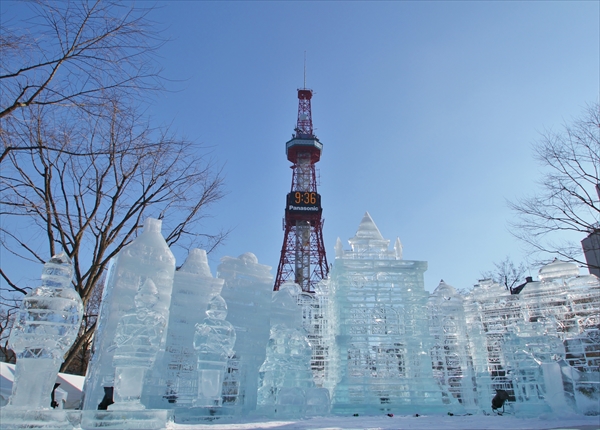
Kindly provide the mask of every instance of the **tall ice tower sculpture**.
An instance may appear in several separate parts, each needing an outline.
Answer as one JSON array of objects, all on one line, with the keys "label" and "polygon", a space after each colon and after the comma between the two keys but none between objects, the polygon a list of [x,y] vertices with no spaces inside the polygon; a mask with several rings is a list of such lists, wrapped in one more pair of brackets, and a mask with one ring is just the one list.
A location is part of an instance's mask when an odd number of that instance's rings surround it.
[{"label": "tall ice tower sculpture", "polygon": [[310,89],[303,88],[298,90],[298,96],[299,102],[297,124],[292,139],[286,143],[286,152],[288,160],[293,163],[291,167],[293,171],[291,189],[287,196],[284,223],[284,239],[274,287],[274,291],[278,291],[281,284],[287,281],[298,283],[304,292],[314,292],[314,285],[329,274],[322,234],[322,216],[321,197],[317,191],[317,183],[315,165],[320,159],[323,145],[313,133],[311,109],[311,100],[313,93]]}]

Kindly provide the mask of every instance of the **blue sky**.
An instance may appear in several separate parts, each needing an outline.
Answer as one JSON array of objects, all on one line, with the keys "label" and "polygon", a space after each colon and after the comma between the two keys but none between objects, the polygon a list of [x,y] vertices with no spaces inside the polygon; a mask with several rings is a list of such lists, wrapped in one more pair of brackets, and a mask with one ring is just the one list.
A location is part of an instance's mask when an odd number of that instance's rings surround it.
[{"label": "blue sky", "polygon": [[210,226],[234,227],[228,242],[210,257],[214,273],[220,256],[254,252],[262,263],[276,268],[283,239],[282,222],[285,198],[292,181],[284,146],[295,126],[297,107],[296,89],[303,85],[303,55],[307,51],[307,87],[314,89],[313,122],[324,149],[318,168],[325,222],[324,229],[325,246],[332,263],[335,238],[352,238],[365,211],[369,211],[384,237],[394,240],[398,235],[404,246],[404,258],[430,262],[425,277],[427,290],[433,290],[441,279],[458,288],[470,288],[485,270],[508,255],[517,262],[529,260],[521,244],[510,235],[508,223],[513,217],[505,202],[534,192],[541,173],[530,148],[544,129],[556,128],[580,115],[585,104],[599,100],[599,2],[180,2],[162,2],[155,19],[167,25],[170,42],[160,51],[166,76],[185,80],[158,102],[155,113],[187,136],[213,148],[213,154],[224,166],[228,195],[214,209]]},{"label": "blue sky", "polygon": [[[303,86],[303,57],[307,55],[307,87],[315,91],[312,107],[315,132],[325,147],[318,166],[325,223],[324,237],[330,263],[337,236],[344,241],[353,236],[365,211],[369,211],[384,237],[394,241],[398,235],[404,246],[404,259],[429,261],[424,283],[431,292],[441,279],[458,288],[470,288],[486,270],[509,255],[515,262],[529,261],[521,243],[512,237],[507,224],[514,218],[505,202],[535,192],[541,172],[533,157],[532,146],[544,129],[558,128],[581,114],[586,104],[598,101],[600,90],[600,1],[495,1],[300,2],[286,1],[159,1],[152,17],[170,40],[158,53],[170,91],[159,96],[149,112],[157,123],[169,124],[182,135],[211,148],[211,154],[223,168],[228,195],[212,209],[213,218],[206,222],[206,229],[234,228],[227,242],[209,257],[213,274],[222,255],[237,256],[250,250],[275,273],[283,240],[282,221],[286,196],[291,186],[291,169],[285,155],[285,144],[296,126],[297,89]],[[179,264],[186,257],[176,252]]]}]

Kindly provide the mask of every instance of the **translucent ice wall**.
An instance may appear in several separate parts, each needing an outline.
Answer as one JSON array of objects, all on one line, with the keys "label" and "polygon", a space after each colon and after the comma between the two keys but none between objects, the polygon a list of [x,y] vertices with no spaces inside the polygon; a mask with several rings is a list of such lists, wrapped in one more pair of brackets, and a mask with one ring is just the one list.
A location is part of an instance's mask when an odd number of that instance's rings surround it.
[{"label": "translucent ice wall", "polygon": [[328,362],[329,348],[328,338],[326,332],[328,329],[327,323],[328,313],[328,298],[326,288],[327,280],[324,280],[315,287],[315,293],[309,293],[303,292],[298,295],[298,304],[302,310],[302,326],[305,330],[312,350],[311,365],[315,382],[318,387],[324,387],[326,368]]},{"label": "translucent ice wall", "polygon": [[550,320],[544,323],[540,322],[520,323],[509,329],[502,347],[503,361],[508,377],[512,383],[515,398],[512,409],[521,416],[536,416],[546,412],[564,413],[568,412],[573,413],[573,404],[568,405],[565,395],[561,367],[564,362],[565,354],[564,345],[556,334],[556,329]]},{"label": "translucent ice wall", "polygon": [[517,295],[513,295],[504,287],[490,280],[481,280],[473,289],[466,298],[465,302],[466,318],[469,336],[469,347],[471,352],[477,387],[477,400],[480,409],[490,411],[491,400],[499,389],[507,391],[513,401],[514,395],[511,380],[507,377],[505,367],[502,361],[502,346],[509,328],[514,326],[524,318]]},{"label": "translucent ice wall", "polygon": [[269,416],[285,417],[302,416],[307,412],[307,405],[315,406],[320,404],[323,413],[328,413],[328,393],[326,389],[315,388],[311,366],[311,359],[312,351],[302,321],[302,314],[303,308],[298,303],[298,296],[302,293],[299,285],[292,283],[281,284],[279,291],[272,292],[270,337],[266,351],[266,358],[260,369],[257,408],[259,413]]},{"label": "translucent ice wall", "polygon": [[[117,327],[123,316],[136,312],[135,296],[146,281],[152,281],[157,291],[157,302],[153,310],[163,315],[167,320],[175,268],[175,259],[161,233],[161,220],[149,218],[145,220],[143,232],[131,243],[120,251],[111,267],[104,290],[99,316],[99,320],[94,339],[92,355],[88,368],[84,386],[85,398],[84,409],[96,410],[104,397],[104,387],[114,387],[115,375],[115,366],[113,359],[117,349],[115,342]],[[165,336],[163,335],[159,349],[164,347]]]},{"label": "translucent ice wall", "polygon": [[434,376],[440,385],[444,387],[444,394],[449,393],[452,397],[443,399],[444,403],[451,404],[458,401],[468,412],[476,410],[475,395],[475,386],[473,382],[473,370],[468,342],[468,334],[464,310],[464,299],[454,288],[442,280],[428,300],[429,329],[434,341],[431,353]]},{"label": "translucent ice wall", "polygon": [[259,368],[265,359],[266,347],[269,338],[271,297],[273,286],[273,277],[270,272],[271,267],[259,263],[255,255],[251,253],[245,253],[238,258],[228,257],[223,257],[218,268],[218,277],[224,281],[224,285],[220,295],[227,301],[228,311],[227,319],[234,327],[236,332],[235,355],[229,362],[229,367],[225,379],[223,407],[231,407],[236,415],[248,413],[256,408]]},{"label": "translucent ice wall", "polygon": [[600,413],[600,382],[599,361],[600,343],[598,333],[600,302],[600,283],[594,275],[579,276],[579,268],[574,264],[556,260],[540,269],[538,281],[528,281],[519,294],[512,294],[502,286],[489,281],[481,281],[466,298],[467,319],[470,347],[476,376],[479,407],[487,411],[496,389],[505,389],[510,395],[509,401],[517,412],[524,414],[533,414],[545,410],[563,410],[565,404],[579,413]]},{"label": "translucent ice wall", "polygon": [[[566,399],[572,401],[577,412],[582,413],[600,413],[600,338],[599,334],[600,320],[600,282],[595,275],[579,276],[579,267],[574,264],[557,260],[541,268],[539,272],[540,281],[527,283],[518,296],[522,307],[524,320],[533,323],[538,323],[554,328],[547,331],[549,338],[556,337],[561,340],[564,346],[566,364],[559,360]],[[562,347],[554,354],[558,356],[562,353]]]},{"label": "translucent ice wall", "polygon": [[193,345],[196,324],[202,322],[209,302],[213,296],[220,293],[224,281],[213,277],[208,264],[206,251],[199,249],[192,249],[184,263],[175,273],[170,307],[166,346],[162,359],[155,364],[152,375],[145,389],[145,394],[148,398],[149,407],[156,408],[190,407],[198,392],[198,373],[197,369],[198,355]]},{"label": "translucent ice wall", "polygon": [[332,337],[335,342],[331,358],[335,371],[326,378],[333,380],[332,412],[337,413],[354,413],[379,414],[387,410],[403,413],[447,412],[450,408],[442,402],[442,389],[433,376],[432,364],[429,352],[433,344],[433,338],[429,335],[426,307],[429,294],[424,289],[423,274],[427,266],[427,262],[403,260],[399,240],[393,250],[388,250],[389,242],[383,238],[370,216],[366,212],[355,236],[348,241],[352,248],[349,252],[342,249],[339,243],[336,247],[336,258],[330,275],[329,290],[329,302],[335,332]]}]

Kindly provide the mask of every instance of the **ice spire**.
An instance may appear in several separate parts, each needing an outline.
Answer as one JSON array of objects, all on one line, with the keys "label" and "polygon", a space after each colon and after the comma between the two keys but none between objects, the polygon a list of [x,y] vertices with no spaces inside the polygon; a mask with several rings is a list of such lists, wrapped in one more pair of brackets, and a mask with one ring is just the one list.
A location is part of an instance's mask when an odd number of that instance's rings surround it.
[{"label": "ice spire", "polygon": [[343,255],[343,246],[340,238],[338,237],[336,242],[335,249],[335,257],[338,258],[342,257]]},{"label": "ice spire", "polygon": [[398,236],[394,245],[395,255],[396,255],[396,259],[402,259],[403,257],[403,247],[402,245],[399,237]]},{"label": "ice spire", "polygon": [[368,212],[366,211],[354,237],[348,240],[352,248],[352,250],[356,252],[361,251],[387,251],[390,240],[384,239]]}]

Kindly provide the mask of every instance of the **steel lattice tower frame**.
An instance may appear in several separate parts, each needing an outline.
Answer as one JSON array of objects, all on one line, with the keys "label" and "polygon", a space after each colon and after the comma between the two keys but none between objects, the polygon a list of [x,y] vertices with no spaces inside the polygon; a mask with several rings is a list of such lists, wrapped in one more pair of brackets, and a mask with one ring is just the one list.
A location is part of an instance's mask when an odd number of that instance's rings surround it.
[{"label": "steel lattice tower frame", "polygon": [[320,159],[323,146],[313,132],[311,108],[312,90],[304,88],[298,90],[298,112],[297,125],[292,139],[286,143],[286,152],[288,160],[293,163],[291,167],[293,171],[291,189],[287,196],[284,221],[284,238],[274,287],[274,291],[278,291],[281,284],[287,281],[297,282],[304,292],[314,292],[314,286],[322,279],[327,277],[329,269],[327,262],[322,233],[323,222],[322,217],[321,197],[318,193],[315,165]]}]

